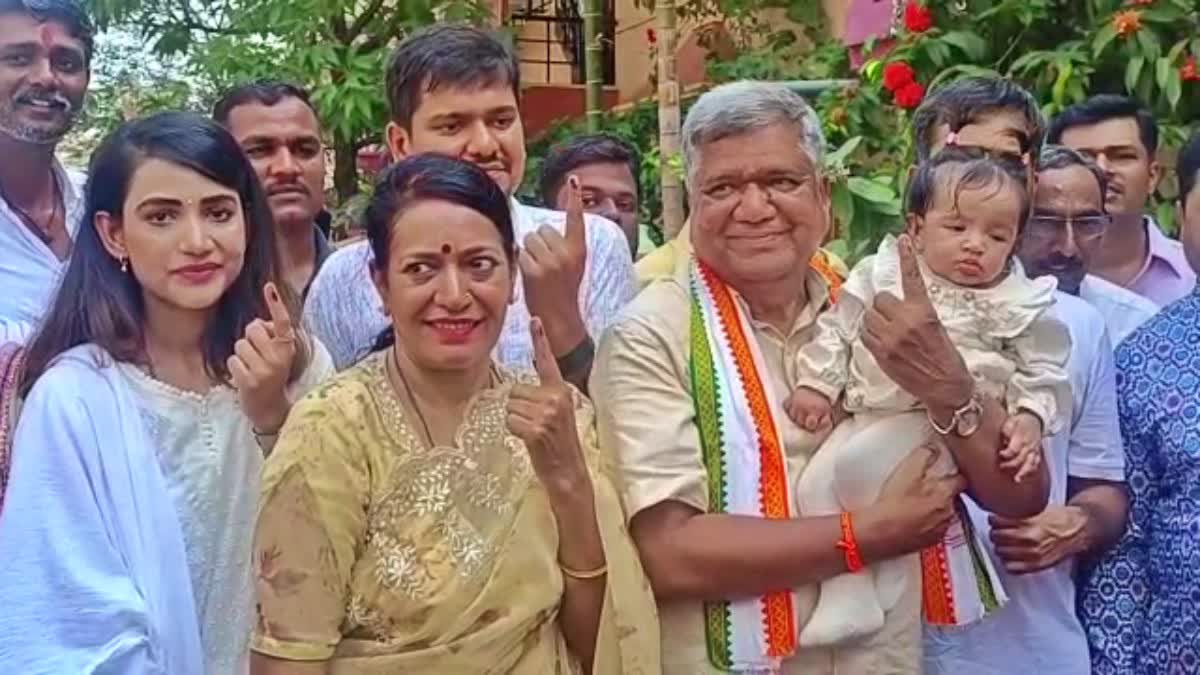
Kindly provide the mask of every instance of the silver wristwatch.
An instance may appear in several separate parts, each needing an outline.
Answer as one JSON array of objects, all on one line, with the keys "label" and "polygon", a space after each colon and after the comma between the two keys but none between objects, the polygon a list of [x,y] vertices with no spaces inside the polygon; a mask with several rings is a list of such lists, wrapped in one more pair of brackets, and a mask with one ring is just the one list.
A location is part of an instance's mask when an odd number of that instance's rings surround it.
[{"label": "silver wristwatch", "polygon": [[955,410],[948,424],[944,427],[938,424],[927,408],[927,417],[934,430],[942,436],[953,434],[962,438],[967,438],[977,432],[981,425],[983,414],[983,407],[981,399],[977,394],[973,393],[965,404]]}]

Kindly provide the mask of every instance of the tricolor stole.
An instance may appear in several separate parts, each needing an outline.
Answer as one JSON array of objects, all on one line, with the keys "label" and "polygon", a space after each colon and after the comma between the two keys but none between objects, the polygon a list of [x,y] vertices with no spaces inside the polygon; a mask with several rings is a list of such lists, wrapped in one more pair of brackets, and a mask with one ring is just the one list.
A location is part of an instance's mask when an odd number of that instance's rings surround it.
[{"label": "tricolor stole", "polygon": [[942,541],[921,551],[922,602],[925,624],[938,626],[963,626],[979,621],[1007,603],[1008,597],[995,568],[987,554],[963,502],[960,498],[955,500],[956,520],[951,525]]},{"label": "tricolor stole", "polygon": [[[690,366],[694,404],[708,482],[709,512],[786,519],[795,515],[781,435],[773,417],[773,397],[762,375],[767,371],[747,318],[730,290],[705,264],[693,258],[690,273]],[[797,646],[797,619],[791,590],[783,590],[748,599],[705,603],[706,640],[709,660],[716,668],[727,671],[760,671],[777,669],[781,661],[794,653]]]}]

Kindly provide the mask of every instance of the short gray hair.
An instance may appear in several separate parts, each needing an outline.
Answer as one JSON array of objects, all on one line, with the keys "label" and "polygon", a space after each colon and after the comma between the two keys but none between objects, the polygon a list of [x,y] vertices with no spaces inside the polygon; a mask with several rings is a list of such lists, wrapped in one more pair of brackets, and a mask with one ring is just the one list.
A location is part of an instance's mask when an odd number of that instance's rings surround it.
[{"label": "short gray hair", "polygon": [[819,118],[803,97],[780,83],[747,80],[720,85],[703,94],[690,109],[682,128],[682,151],[689,184],[694,176],[700,146],[726,138],[755,131],[779,124],[791,125],[800,131],[801,147],[819,169],[823,160],[825,141]]},{"label": "short gray hair", "polygon": [[1049,144],[1043,147],[1037,163],[1036,172],[1041,172],[1058,169],[1064,169],[1076,166],[1082,167],[1090,172],[1096,180],[1099,187],[1102,203],[1102,209],[1106,210],[1104,203],[1108,182],[1105,172],[1090,158],[1074,149],[1065,146]]}]

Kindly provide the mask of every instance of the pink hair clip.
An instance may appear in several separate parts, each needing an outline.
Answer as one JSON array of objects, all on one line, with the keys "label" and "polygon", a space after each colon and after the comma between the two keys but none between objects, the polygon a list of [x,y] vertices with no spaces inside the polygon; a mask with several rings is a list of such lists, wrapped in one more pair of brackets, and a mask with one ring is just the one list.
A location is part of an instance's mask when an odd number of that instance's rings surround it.
[{"label": "pink hair clip", "polygon": [[952,130],[947,136],[945,144],[948,146],[954,146],[958,144],[959,139],[958,132]]}]

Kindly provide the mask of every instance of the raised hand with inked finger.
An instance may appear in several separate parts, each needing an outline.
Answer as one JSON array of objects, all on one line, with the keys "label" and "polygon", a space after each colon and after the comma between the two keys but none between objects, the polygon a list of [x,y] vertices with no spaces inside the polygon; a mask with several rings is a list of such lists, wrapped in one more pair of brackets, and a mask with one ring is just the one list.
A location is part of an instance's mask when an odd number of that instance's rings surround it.
[{"label": "raised hand with inked finger", "polygon": [[574,411],[575,407],[574,393],[563,378],[556,362],[541,320],[534,316],[530,327],[534,348],[534,365],[539,378],[539,385],[515,384],[509,396],[507,425],[511,433],[524,441],[536,474],[551,496],[571,494],[583,485],[591,483],[579,440]]},{"label": "raised hand with inked finger", "polygon": [[[590,340],[579,304],[579,293],[587,263],[587,238],[581,191],[577,177],[573,175],[568,178],[569,195],[564,230],[562,234],[550,227],[544,226],[525,237],[518,261],[521,272],[526,305],[531,315],[541,318],[543,327],[554,357],[561,359],[570,355]],[[591,360],[587,357],[586,363],[564,374],[568,380],[580,387],[585,383]]]},{"label": "raised hand with inked finger", "polygon": [[290,372],[297,353],[296,334],[290,315],[274,284],[268,282],[263,291],[270,320],[256,319],[247,326],[243,337],[235,343],[234,353],[227,362],[233,385],[237,391],[243,411],[251,421],[256,434],[267,436],[276,434],[286,418],[290,407],[286,392]]},{"label": "raised hand with inked finger", "polygon": [[536,317],[531,320],[530,332],[534,347],[534,365],[540,381],[538,386],[515,384],[509,395],[507,425],[510,432],[524,442],[533,467],[550,507],[558,534],[558,561],[564,582],[559,622],[568,646],[585,664],[593,661],[607,583],[608,567],[596,511],[595,490],[581,447],[576,425],[574,392],[562,377],[541,321]]},{"label": "raised hand with inked finger", "polygon": [[862,341],[886,374],[904,389],[914,394],[919,393],[926,402],[936,402],[953,410],[968,400],[974,387],[961,356],[947,334],[929,297],[911,237],[906,234],[897,239],[903,300],[884,290],[878,293],[872,306],[866,309],[863,320]]}]

